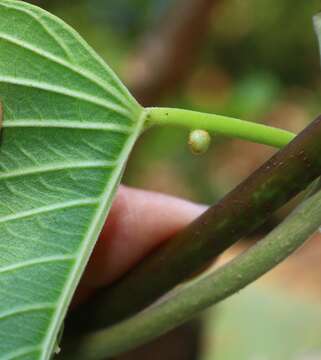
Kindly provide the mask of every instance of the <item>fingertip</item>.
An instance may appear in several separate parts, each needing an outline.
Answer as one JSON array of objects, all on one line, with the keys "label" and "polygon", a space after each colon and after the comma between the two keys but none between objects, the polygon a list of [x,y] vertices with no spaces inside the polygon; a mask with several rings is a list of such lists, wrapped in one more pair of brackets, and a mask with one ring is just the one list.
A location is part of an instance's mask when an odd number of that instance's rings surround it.
[{"label": "fingertip", "polygon": [[121,186],[118,191],[109,215],[95,248],[89,263],[82,283],[90,287],[95,288],[109,283],[117,279],[127,271],[161,243],[172,236],[191,222],[205,211],[208,207],[174,197],[154,192],[147,191]]}]

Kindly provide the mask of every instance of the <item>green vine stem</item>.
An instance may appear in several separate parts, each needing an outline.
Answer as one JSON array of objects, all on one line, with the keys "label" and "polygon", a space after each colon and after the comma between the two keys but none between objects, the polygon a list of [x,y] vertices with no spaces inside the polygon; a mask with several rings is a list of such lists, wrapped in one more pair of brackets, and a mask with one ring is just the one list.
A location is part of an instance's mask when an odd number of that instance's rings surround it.
[{"label": "green vine stem", "polygon": [[200,129],[230,137],[242,139],[279,148],[281,148],[288,144],[296,135],[288,131],[276,128],[253,122],[246,121],[219,115],[204,113],[182,109],[166,108],[160,108],[154,107],[146,109],[146,125],[148,126],[153,124],[166,125],[174,125],[183,126],[192,129]]},{"label": "green vine stem", "polygon": [[190,282],[178,289],[161,302],[130,319],[106,329],[85,336],[75,345],[68,349],[62,359],[76,358],[80,360],[98,360],[109,356],[113,356],[131,349],[141,344],[145,343],[190,319],[202,310],[222,300],[243,288],[277,265],[303,244],[306,239],[317,230],[321,223],[321,190],[304,202],[280,225],[265,238],[241,255],[213,273],[208,274],[199,280]]},{"label": "green vine stem", "polygon": [[195,221],[147,257],[122,279],[111,287],[107,289],[103,289],[88,303],[72,314],[66,325],[67,333],[75,329],[91,330],[101,328],[131,316],[144,308],[177,285],[185,281],[203,269],[208,263],[241,238],[249,234],[263,222],[278,208],[284,204],[292,197],[304,189],[315,179],[321,175],[321,117],[319,117],[283,149],[276,154],[259,169],[220,201],[209,209]]}]

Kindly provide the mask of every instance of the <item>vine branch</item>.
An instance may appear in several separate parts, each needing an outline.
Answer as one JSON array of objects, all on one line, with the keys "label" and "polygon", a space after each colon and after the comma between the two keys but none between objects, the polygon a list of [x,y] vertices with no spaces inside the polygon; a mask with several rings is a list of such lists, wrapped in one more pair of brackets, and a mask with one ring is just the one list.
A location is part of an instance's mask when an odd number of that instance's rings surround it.
[{"label": "vine branch", "polygon": [[156,306],[152,307],[128,320],[115,325],[109,328],[85,336],[78,342],[76,347],[71,347],[71,353],[67,352],[63,359],[69,359],[68,353],[80,360],[97,360],[109,356],[113,356],[151,340],[195,316],[200,311],[222,300],[243,288],[277,265],[303,244],[306,239],[318,229],[321,223],[321,190],[303,203],[281,224],[262,240],[238,257],[214,272],[209,274],[197,281],[188,283],[166,298]]},{"label": "vine branch", "polygon": [[119,281],[107,289],[101,289],[91,301],[72,313],[66,327],[67,333],[73,329],[84,331],[99,329],[129,317],[148,306],[164,294],[200,271],[210,262],[241,238],[248,235],[261,224],[277,209],[283,205],[291,198],[307,187],[312,181],[321,175],[321,117],[319,117],[282,150],[281,150],[247,179],[190,225],[156,250]]}]

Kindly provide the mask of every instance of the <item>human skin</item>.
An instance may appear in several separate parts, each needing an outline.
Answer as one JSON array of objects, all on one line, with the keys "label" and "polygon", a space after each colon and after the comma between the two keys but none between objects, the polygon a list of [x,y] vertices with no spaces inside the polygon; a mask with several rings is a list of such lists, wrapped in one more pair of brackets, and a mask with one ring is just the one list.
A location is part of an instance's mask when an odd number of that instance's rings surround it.
[{"label": "human skin", "polygon": [[77,291],[73,302],[74,306],[83,302],[100,287],[107,285],[118,279],[152,250],[187,225],[206,210],[206,206],[197,204],[174,197],[159,193],[120,186],[110,212]]}]

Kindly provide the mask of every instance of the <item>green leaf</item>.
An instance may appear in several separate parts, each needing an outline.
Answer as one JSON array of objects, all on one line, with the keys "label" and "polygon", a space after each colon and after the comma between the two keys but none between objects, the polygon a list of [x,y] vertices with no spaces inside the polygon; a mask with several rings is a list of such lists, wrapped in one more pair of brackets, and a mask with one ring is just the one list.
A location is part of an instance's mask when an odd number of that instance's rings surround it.
[{"label": "green leaf", "polygon": [[60,20],[48,13],[27,3],[11,0],[0,0],[0,98],[4,107],[4,127],[1,140],[0,155],[0,359],[49,359],[54,349],[57,335],[73,293],[109,210],[113,194],[120,178],[129,153],[143,126],[144,112],[115,75],[77,33]]}]

